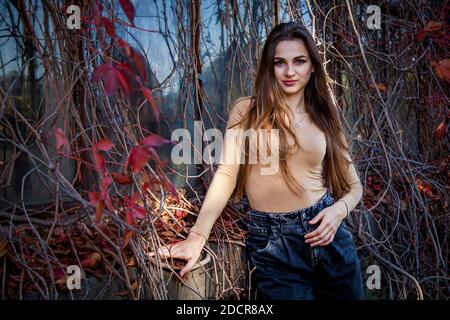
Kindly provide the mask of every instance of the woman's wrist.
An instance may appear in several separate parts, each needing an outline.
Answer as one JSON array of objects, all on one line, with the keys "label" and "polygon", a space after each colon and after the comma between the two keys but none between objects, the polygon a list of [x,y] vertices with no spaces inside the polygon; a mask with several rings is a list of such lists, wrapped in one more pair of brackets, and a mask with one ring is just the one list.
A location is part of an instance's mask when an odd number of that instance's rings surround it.
[{"label": "woman's wrist", "polygon": [[188,238],[195,239],[201,239],[202,241],[202,245],[206,244],[207,240],[207,237],[204,235],[198,232],[191,230],[190,232],[189,230]]},{"label": "woman's wrist", "polygon": [[337,205],[340,210],[339,211],[342,220],[343,220],[348,217],[348,213],[349,213],[348,207],[344,200],[340,199],[337,201],[336,201],[335,205]]}]

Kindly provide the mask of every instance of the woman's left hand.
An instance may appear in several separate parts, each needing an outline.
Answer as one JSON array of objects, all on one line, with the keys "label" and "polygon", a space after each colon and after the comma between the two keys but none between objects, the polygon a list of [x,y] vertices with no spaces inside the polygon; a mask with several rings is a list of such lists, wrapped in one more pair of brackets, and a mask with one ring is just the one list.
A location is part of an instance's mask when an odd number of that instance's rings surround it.
[{"label": "woman's left hand", "polygon": [[309,224],[315,224],[321,221],[320,225],[313,231],[305,235],[305,242],[312,246],[325,246],[329,244],[333,241],[336,232],[345,216],[346,210],[341,207],[339,201],[333,205],[324,209],[312,219],[309,222]]}]

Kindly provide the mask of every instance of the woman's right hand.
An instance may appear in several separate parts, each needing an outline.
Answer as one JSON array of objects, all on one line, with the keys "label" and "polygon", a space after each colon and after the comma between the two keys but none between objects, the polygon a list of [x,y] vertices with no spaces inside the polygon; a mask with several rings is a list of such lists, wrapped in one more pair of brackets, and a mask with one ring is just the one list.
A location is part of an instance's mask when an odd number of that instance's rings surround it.
[{"label": "woman's right hand", "polygon": [[187,260],[186,264],[180,272],[180,276],[182,277],[191,270],[199,258],[201,254],[203,248],[206,243],[206,238],[198,234],[190,232],[186,240],[178,242],[172,245],[161,247],[156,252],[152,252],[148,255],[153,256],[157,254],[162,257],[167,257],[176,258],[180,259]]}]

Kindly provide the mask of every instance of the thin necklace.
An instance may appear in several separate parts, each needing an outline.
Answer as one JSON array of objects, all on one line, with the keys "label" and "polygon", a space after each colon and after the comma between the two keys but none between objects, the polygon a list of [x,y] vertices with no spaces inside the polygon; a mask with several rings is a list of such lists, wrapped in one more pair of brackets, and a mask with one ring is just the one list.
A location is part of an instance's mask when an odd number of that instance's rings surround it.
[{"label": "thin necklace", "polygon": [[300,128],[300,124],[304,121],[307,115],[306,111],[302,119],[298,121],[295,121],[294,123],[294,127],[296,128]]}]

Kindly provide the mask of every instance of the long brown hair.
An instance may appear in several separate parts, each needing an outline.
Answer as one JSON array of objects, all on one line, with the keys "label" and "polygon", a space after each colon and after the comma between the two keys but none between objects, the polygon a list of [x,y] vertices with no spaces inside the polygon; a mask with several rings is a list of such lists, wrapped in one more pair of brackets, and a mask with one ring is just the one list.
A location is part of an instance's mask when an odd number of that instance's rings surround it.
[{"label": "long brown hair", "polygon": [[[232,126],[241,125],[245,128],[262,129],[279,129],[279,165],[282,175],[291,191],[298,195],[302,192],[303,188],[293,177],[286,164],[286,159],[290,151],[294,148],[301,148],[296,138],[292,124],[286,125],[285,120],[290,108],[285,102],[286,95],[277,83],[274,72],[274,56],[277,45],[280,41],[302,39],[309,53],[310,58],[315,70],[305,88],[305,109],[314,124],[325,133],[327,146],[323,166],[323,177],[325,185],[334,197],[340,198],[351,189],[346,177],[346,171],[350,161],[344,156],[344,152],[348,152],[348,146],[345,140],[338,111],[332,99],[321,57],[313,38],[305,27],[293,22],[278,24],[269,34],[266,41],[260,58],[254,85],[254,91],[248,111],[239,122]],[[245,162],[239,167],[239,178],[233,200],[239,200],[244,192],[249,169],[248,155],[249,145],[245,140]],[[295,140],[294,146],[288,146],[287,139],[288,134]]]}]

